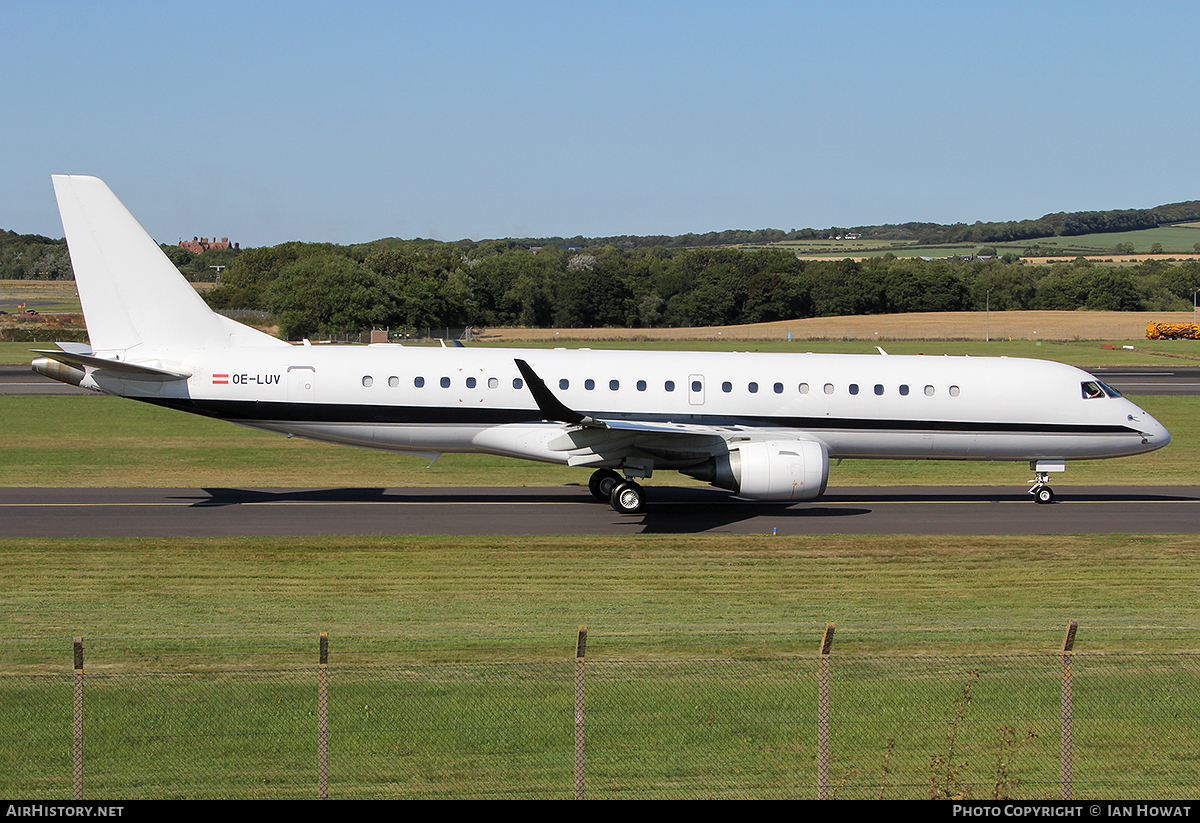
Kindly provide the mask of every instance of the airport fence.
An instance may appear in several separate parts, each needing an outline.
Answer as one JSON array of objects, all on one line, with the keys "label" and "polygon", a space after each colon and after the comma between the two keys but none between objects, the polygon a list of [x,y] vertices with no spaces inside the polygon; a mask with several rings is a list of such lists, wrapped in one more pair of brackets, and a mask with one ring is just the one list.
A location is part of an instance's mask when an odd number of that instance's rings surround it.
[{"label": "airport fence", "polygon": [[5,742],[0,760],[8,796],[28,800],[172,798],[772,798],[1163,799],[1194,797],[1200,789],[1200,752],[1195,745],[1200,706],[1200,657],[1196,654],[1076,654],[1067,646],[1050,654],[836,654],[826,641],[819,651],[761,659],[609,659],[581,631],[574,654],[555,660],[498,661],[482,649],[454,656],[473,659],[372,662],[371,643],[348,643],[342,654],[312,642],[308,663],[271,664],[265,651],[236,663],[190,650],[102,640],[77,643],[73,666],[36,664],[26,655],[0,672],[0,727]]}]

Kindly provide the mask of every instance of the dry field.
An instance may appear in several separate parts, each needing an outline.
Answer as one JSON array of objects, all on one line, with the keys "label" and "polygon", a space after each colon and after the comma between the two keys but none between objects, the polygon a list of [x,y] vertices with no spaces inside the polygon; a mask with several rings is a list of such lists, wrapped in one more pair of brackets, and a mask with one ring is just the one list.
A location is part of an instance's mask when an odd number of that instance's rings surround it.
[{"label": "dry field", "polygon": [[[1142,340],[1148,323],[1193,323],[1193,312],[1012,311],[983,312],[959,312],[812,318],[723,327],[675,328],[593,328],[573,329],[485,328],[479,338],[491,342],[517,341],[672,340],[788,340],[830,340]],[[74,282],[0,281],[0,307],[18,301],[59,304],[47,311],[78,310],[78,298]],[[79,324],[78,315],[49,321],[59,325]],[[210,288],[212,284],[193,284],[199,289]],[[16,325],[16,317],[8,317],[8,325]],[[1121,260],[1133,260],[1136,256],[1122,256]]]},{"label": "dry field", "polygon": [[1015,311],[1003,312],[957,312],[812,318],[724,327],[647,329],[608,328],[572,329],[487,328],[481,338],[489,341],[548,340],[787,340],[829,340],[985,340],[1133,340],[1144,339],[1148,322],[1192,323],[1192,312]]}]

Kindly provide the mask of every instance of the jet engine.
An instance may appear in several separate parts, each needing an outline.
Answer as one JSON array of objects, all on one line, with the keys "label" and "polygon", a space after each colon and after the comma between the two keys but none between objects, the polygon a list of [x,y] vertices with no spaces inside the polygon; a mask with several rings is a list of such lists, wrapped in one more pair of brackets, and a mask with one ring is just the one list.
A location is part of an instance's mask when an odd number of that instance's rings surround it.
[{"label": "jet engine", "polygon": [[773,440],[769,441],[752,441],[734,444],[727,452],[713,457],[700,465],[680,470],[685,474],[734,492],[738,497],[758,500],[795,501],[815,499],[824,493],[828,478],[828,452],[824,444],[811,440]]},{"label": "jet engine", "polygon": [[32,370],[47,377],[72,385],[79,386],[86,375],[84,370],[44,357],[37,357],[31,363]]}]

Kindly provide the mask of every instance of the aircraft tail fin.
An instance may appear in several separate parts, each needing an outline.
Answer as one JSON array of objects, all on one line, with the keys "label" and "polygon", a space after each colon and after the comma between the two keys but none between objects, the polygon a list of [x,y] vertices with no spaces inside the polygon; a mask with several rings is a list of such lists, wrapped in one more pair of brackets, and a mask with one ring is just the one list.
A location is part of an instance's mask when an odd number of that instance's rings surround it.
[{"label": "aircraft tail fin", "polygon": [[143,347],[138,353],[172,349],[219,348],[238,346],[289,345],[283,341],[214,313],[103,181],[89,176],[53,175],[53,183],[93,351],[127,350]]}]

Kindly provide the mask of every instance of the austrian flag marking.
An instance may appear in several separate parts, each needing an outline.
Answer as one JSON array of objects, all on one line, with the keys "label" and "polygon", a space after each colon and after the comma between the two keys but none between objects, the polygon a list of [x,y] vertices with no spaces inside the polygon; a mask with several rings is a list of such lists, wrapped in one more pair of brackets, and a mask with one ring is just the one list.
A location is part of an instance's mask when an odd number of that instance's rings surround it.
[{"label": "austrian flag marking", "polygon": [[229,383],[229,374],[218,374],[214,373],[212,376],[212,385],[225,385]]}]

